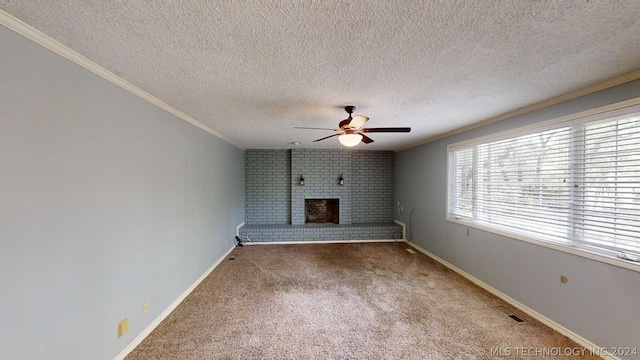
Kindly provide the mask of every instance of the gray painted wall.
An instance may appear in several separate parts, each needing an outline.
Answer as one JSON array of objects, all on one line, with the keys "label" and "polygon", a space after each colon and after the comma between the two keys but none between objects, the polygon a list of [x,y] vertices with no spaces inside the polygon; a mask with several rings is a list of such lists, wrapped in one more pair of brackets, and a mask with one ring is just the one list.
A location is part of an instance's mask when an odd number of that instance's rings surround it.
[{"label": "gray painted wall", "polygon": [[[244,186],[244,156],[243,151],[171,115],[5,28],[0,26],[0,161],[1,176],[0,197],[0,339],[0,359],[112,359],[198,278],[232,247],[236,224],[243,222]],[[118,340],[116,324],[126,317],[130,322],[130,331]],[[150,313],[142,315],[142,304],[150,302]]]},{"label": "gray painted wall", "polygon": [[[471,228],[468,238],[466,226],[445,221],[446,211],[446,176],[447,144],[562,116],[640,96],[640,81],[635,81],[514,118],[419,146],[396,154],[395,194],[404,208],[404,220],[408,222],[409,212],[414,209],[411,233],[413,242],[538,312],[598,345],[607,347],[618,346],[637,347],[640,343],[640,307],[640,272],[630,270],[533,244]],[[560,283],[560,275],[567,275],[569,282],[565,285]]]}]

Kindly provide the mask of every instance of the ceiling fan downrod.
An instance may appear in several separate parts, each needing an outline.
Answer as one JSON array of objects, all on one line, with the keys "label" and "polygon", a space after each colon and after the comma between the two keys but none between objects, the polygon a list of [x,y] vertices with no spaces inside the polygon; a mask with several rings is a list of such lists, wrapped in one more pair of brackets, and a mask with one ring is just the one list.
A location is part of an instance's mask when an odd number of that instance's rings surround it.
[{"label": "ceiling fan downrod", "polygon": [[339,128],[345,130],[350,128],[350,123],[352,120],[352,114],[356,108],[357,107],[349,105],[344,107],[345,110],[349,115],[347,119],[343,120],[339,123]]}]

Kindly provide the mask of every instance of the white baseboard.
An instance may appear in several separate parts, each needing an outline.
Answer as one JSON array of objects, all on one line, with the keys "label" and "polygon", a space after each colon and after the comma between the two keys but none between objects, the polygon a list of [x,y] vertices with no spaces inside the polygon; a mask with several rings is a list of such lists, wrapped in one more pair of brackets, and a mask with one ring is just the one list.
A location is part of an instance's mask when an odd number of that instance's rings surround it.
[{"label": "white baseboard", "polygon": [[155,319],[130,343],[113,359],[115,360],[122,360],[142,342],[165,318],[193,291],[233,250],[236,247],[232,247],[207,270],[186,290],[171,304]]},{"label": "white baseboard", "polygon": [[402,226],[402,239],[405,239],[406,242],[406,223],[403,222],[399,220],[395,219],[394,218],[394,222],[397,224]]},{"label": "white baseboard", "polygon": [[[240,225],[239,223],[236,229],[236,236],[239,236],[240,234],[239,232],[240,228],[244,226],[245,224],[245,222],[241,222]],[[234,241],[235,243],[235,240]]]},{"label": "white baseboard", "polygon": [[[412,242],[406,242],[416,249],[477,285],[529,315],[537,320],[571,339],[588,350],[595,349],[601,349],[603,348],[568,329],[543,315],[514,299],[459,268],[439,257],[431,253]],[[604,359],[611,360],[622,360],[618,357],[606,354],[599,355]]]},{"label": "white baseboard", "polygon": [[375,239],[371,240],[333,240],[311,241],[291,241],[269,242],[246,242],[242,244],[247,245],[273,245],[296,244],[317,244],[340,243],[364,243],[387,242],[392,242],[405,243],[406,241],[402,239],[395,240],[393,239]]}]

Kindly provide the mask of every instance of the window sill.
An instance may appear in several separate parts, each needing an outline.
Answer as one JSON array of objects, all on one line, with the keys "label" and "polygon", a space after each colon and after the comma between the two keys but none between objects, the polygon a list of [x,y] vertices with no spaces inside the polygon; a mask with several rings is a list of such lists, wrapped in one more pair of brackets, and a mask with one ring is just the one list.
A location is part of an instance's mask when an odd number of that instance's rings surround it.
[{"label": "window sill", "polygon": [[446,220],[466,227],[474,228],[513,239],[560,251],[582,257],[601,262],[638,272],[640,272],[640,263],[621,259],[616,257],[592,251],[585,249],[564,244],[539,240],[519,234],[508,232],[474,223],[450,217],[447,216]]}]

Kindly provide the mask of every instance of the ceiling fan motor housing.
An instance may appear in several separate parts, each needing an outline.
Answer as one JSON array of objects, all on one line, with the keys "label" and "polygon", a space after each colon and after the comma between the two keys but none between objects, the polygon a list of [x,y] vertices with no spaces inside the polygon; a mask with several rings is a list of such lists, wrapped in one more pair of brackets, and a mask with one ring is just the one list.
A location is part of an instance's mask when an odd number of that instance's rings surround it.
[{"label": "ceiling fan motor housing", "polygon": [[350,115],[347,119],[343,120],[339,123],[339,128],[345,130],[350,129],[350,123],[352,119],[352,114],[354,110],[355,112],[356,107],[354,106],[349,105],[344,107],[345,111]]},{"label": "ceiling fan motor housing", "polygon": [[343,130],[351,129],[350,128],[350,126],[349,126],[352,119],[351,116],[347,119],[343,120],[339,123],[339,128]]}]

